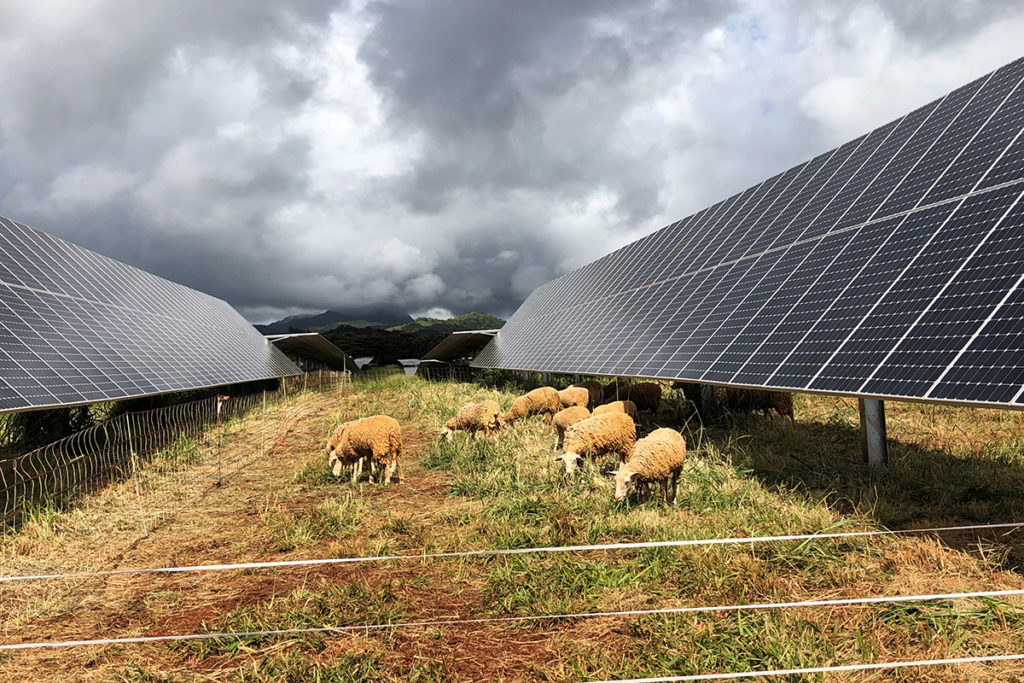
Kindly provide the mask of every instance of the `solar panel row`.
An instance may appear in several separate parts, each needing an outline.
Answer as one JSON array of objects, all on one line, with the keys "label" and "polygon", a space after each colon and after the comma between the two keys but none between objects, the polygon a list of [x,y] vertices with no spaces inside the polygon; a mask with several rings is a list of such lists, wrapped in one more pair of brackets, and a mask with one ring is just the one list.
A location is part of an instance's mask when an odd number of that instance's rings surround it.
[{"label": "solar panel row", "polygon": [[1022,58],[871,132],[643,238],[535,290],[473,364],[482,367],[663,378],[861,395],[1020,405],[1024,382],[1024,294],[1019,287],[1024,274],[1024,138],[1024,62]]},{"label": "solar panel row", "polygon": [[100,255],[7,219],[0,218],[0,411],[71,405],[297,374],[298,369],[225,302]]}]

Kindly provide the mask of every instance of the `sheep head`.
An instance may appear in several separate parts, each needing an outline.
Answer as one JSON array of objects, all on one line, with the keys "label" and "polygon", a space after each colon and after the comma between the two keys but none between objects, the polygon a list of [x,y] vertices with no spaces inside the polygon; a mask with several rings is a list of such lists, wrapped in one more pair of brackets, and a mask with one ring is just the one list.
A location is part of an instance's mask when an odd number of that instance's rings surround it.
[{"label": "sheep head", "polygon": [[620,501],[626,498],[629,492],[635,485],[637,474],[636,473],[625,469],[621,469],[614,473],[614,478],[616,487],[615,492],[615,501]]},{"label": "sheep head", "polygon": [[583,465],[584,459],[580,454],[572,452],[568,452],[555,457],[553,461],[558,462],[562,462],[564,466],[566,475],[571,475],[576,472],[577,469]]},{"label": "sheep head", "polygon": [[329,466],[333,476],[341,477],[343,464],[341,460],[331,447],[329,454]]}]

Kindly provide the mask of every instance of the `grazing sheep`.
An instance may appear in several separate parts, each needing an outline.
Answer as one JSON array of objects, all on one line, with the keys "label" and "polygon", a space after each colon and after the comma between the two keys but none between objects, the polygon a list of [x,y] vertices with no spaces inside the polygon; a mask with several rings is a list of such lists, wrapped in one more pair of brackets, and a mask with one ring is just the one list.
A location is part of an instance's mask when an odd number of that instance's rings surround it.
[{"label": "grazing sheep", "polygon": [[577,423],[566,430],[563,443],[564,453],[553,460],[563,462],[566,474],[571,474],[583,462],[585,457],[597,457],[617,452],[625,462],[636,441],[636,430],[634,420],[624,413],[608,413],[590,417]]},{"label": "grazing sheep", "polygon": [[596,407],[593,412],[594,415],[613,413],[625,413],[635,420],[637,416],[637,407],[633,401],[623,401],[619,400]]},{"label": "grazing sheep", "polygon": [[608,403],[627,398],[630,386],[629,382],[619,379],[603,386],[602,403]]},{"label": "grazing sheep", "polygon": [[635,403],[638,410],[646,410],[656,413],[660,408],[662,396],[662,390],[660,385],[652,382],[642,382],[633,384],[629,386],[626,392],[625,397],[631,400]]},{"label": "grazing sheep", "polygon": [[544,414],[549,424],[554,415],[561,410],[561,406],[558,391],[552,387],[541,387],[531,391],[526,394],[515,399],[503,420],[509,424],[513,424],[517,420],[535,415]]},{"label": "grazing sheep", "polygon": [[577,406],[588,407],[590,399],[590,394],[587,389],[580,387],[570,387],[558,392],[561,408],[567,408]]},{"label": "grazing sheep", "polygon": [[497,432],[501,426],[501,408],[494,400],[486,400],[480,403],[470,403],[462,406],[454,417],[446,422],[440,435],[450,442],[454,431],[467,431],[475,437],[477,433],[481,431],[487,436]]},{"label": "grazing sheep", "polygon": [[[335,428],[328,440],[326,446],[326,450],[332,474],[339,478],[347,467],[351,469],[351,482],[356,482],[363,469],[365,458],[359,457],[350,461],[339,457],[337,450],[346,429],[360,420],[356,419],[342,424]],[[370,466],[372,471],[373,465],[372,460]]]},{"label": "grazing sheep", "polygon": [[603,402],[603,392],[604,388],[601,383],[593,380],[588,380],[573,385],[573,387],[586,389],[589,394],[589,401],[587,407],[591,410]]},{"label": "grazing sheep", "polygon": [[337,443],[328,443],[329,463],[333,474],[340,477],[342,465],[350,463],[356,463],[365,458],[373,465],[381,466],[381,481],[389,484],[396,469],[399,483],[403,480],[402,468],[400,459],[403,448],[401,432],[398,422],[389,416],[377,415],[341,425],[336,433],[340,432]]},{"label": "grazing sheep", "polygon": [[723,387],[716,393],[716,397],[720,404],[734,412],[748,412],[759,411],[767,415],[773,411],[781,416],[788,417],[795,422],[792,393],[757,389],[749,389],[729,387]]},{"label": "grazing sheep", "polygon": [[[623,464],[615,474],[615,500],[620,501],[628,495],[629,490],[643,483],[661,482],[662,497],[665,502],[675,502],[679,474],[683,467],[686,455],[686,443],[681,434],[673,429],[662,428],[654,431],[646,437],[637,441],[628,460]],[[668,497],[669,478],[671,478],[672,496]]]},{"label": "grazing sheep", "polygon": [[562,410],[555,414],[552,422],[557,434],[556,450],[562,447],[566,430],[575,424],[592,416],[587,408],[580,406],[573,406]]}]

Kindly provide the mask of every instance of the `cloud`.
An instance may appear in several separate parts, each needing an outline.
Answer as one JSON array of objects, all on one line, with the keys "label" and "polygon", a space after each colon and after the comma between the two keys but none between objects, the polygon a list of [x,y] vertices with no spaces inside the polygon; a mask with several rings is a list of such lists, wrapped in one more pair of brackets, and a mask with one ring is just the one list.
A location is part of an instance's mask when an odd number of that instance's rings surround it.
[{"label": "cloud", "polygon": [[511,313],[533,286],[864,132],[1018,56],[1024,8],[1015,2],[934,1],[842,3],[736,0],[732,2],[467,0],[433,2],[309,0],[236,4],[187,1],[144,7],[126,0],[0,4],[0,90],[0,213],[228,300],[255,321],[333,307],[380,305],[422,311]]}]

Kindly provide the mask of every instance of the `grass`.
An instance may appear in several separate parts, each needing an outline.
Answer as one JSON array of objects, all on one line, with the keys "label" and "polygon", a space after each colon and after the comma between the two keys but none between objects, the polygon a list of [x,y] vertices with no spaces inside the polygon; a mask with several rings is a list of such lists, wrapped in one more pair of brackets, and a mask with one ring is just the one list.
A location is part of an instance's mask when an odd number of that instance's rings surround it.
[{"label": "grass", "polygon": [[[330,557],[753,535],[770,535],[1008,521],[1024,518],[1024,419],[1017,413],[889,404],[892,467],[875,472],[860,463],[855,406],[844,400],[797,396],[797,421],[734,415],[702,426],[674,396],[660,414],[643,419],[642,432],[664,425],[683,428],[690,453],[675,506],[641,495],[615,504],[608,472],[615,458],[589,465],[569,479],[552,460],[555,434],[540,420],[526,421],[495,440],[458,435],[451,443],[435,439],[443,422],[465,401],[492,398],[507,407],[513,394],[466,384],[433,384],[393,375],[370,377],[347,400],[318,402],[321,411],[299,422],[301,435],[265,461],[266,477],[252,471],[244,489],[224,490],[215,513],[198,514],[165,531],[167,543],[181,543],[185,532],[203,537],[177,553],[215,553],[218,559]],[[366,624],[460,617],[499,617],[1024,587],[1021,535],[960,535],[940,539],[911,536],[412,561],[228,574],[108,587],[133,605],[156,632],[219,632]],[[135,680],[353,681],[358,680],[582,680],[1006,653],[1020,647],[1024,612],[1021,600],[959,600],[870,606],[519,622],[486,626],[451,626],[288,637],[262,636],[105,651],[96,677]],[[378,412],[399,418],[406,440],[407,482],[388,487],[329,477],[321,441],[337,423]],[[1019,680],[1023,669],[1014,663],[990,666],[865,675],[862,680]],[[61,518],[40,510],[38,528],[61,527]],[[102,633],[124,627],[99,624]]]}]

